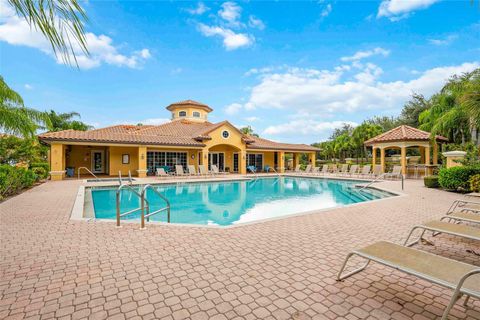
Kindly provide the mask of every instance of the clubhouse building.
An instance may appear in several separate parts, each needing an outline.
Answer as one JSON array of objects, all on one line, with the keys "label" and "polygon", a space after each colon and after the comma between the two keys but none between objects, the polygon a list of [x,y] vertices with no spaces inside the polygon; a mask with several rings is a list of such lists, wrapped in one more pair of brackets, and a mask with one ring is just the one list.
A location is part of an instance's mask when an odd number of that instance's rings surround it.
[{"label": "clubhouse building", "polygon": [[163,167],[172,169],[177,165],[181,165],[185,168],[189,165],[216,165],[220,170],[233,173],[246,174],[248,166],[255,166],[258,171],[262,171],[269,167],[281,172],[285,171],[285,154],[292,154],[294,167],[298,163],[300,154],[307,154],[309,163],[315,164],[315,153],[320,150],[307,144],[295,144],[281,143],[249,135],[245,135],[228,121],[214,123],[208,122],[208,114],[214,110],[203,103],[189,100],[170,104],[166,109],[171,112],[172,117],[170,122],[160,125],[118,125],[86,131],[67,130],[56,132],[49,132],[39,135],[39,140],[50,146],[51,180],[63,180],[67,172],[76,174],[79,168],[86,168],[96,175],[116,176],[127,175],[129,170],[133,176],[144,177],[155,174],[157,168]]}]

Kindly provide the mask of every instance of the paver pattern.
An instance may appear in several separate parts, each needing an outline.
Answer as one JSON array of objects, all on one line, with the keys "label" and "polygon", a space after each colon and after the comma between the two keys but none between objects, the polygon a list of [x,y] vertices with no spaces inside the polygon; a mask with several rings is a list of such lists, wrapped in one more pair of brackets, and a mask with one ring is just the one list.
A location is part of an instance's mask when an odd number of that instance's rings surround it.
[{"label": "paver pattern", "polygon": [[[352,249],[379,240],[387,240],[402,243],[413,224],[439,218],[458,195],[424,188],[420,181],[406,181],[405,196],[299,216],[226,229],[152,225],[142,232],[137,224],[125,224],[118,230],[113,222],[70,221],[70,214],[80,181],[62,181],[45,183],[0,204],[0,319],[216,319],[435,319],[440,317],[452,291],[373,263],[367,270],[341,282],[335,282],[335,276],[346,254]],[[422,249],[480,266],[480,257],[466,252],[466,248],[480,251],[480,244],[443,235],[433,238],[434,246],[418,245]],[[472,298],[468,309],[459,302],[451,312],[451,319],[480,319],[480,302]],[[384,182],[378,184],[392,190],[400,190],[399,182]]]}]

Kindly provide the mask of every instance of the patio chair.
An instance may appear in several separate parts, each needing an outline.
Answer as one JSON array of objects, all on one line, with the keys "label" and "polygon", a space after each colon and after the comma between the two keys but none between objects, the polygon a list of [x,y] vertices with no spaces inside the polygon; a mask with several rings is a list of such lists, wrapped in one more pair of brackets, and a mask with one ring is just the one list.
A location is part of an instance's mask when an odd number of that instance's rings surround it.
[{"label": "patio chair", "polygon": [[163,178],[169,177],[170,175],[166,172],[164,168],[157,168],[156,171],[156,177]]},{"label": "patio chair", "polygon": [[328,174],[328,172],[329,166],[326,164],[322,166],[322,170],[321,170],[320,174],[324,175]]},{"label": "patio chair", "polygon": [[401,178],[402,172],[402,167],[400,166],[394,166],[391,172],[384,175],[385,178]]},{"label": "patio chair", "polygon": [[209,174],[206,169],[205,166],[206,165],[198,165],[199,175],[202,176],[208,176]]},{"label": "patio chair", "polygon": [[457,211],[464,212],[480,213],[480,202],[471,201],[462,199],[458,199],[454,201],[453,201],[446,214]]},{"label": "patio chair", "polygon": [[305,169],[306,170],[301,171],[301,174],[307,174],[311,172],[312,166],[313,165],[307,165]]},{"label": "patio chair", "polygon": [[271,167],[269,165],[265,165],[264,168],[264,170],[267,174],[269,172]]},{"label": "patio chair", "polygon": [[199,176],[199,174],[196,170],[194,165],[188,165],[187,167],[187,171],[190,176]]},{"label": "patio chair", "polygon": [[338,172],[336,173],[339,175],[344,175],[348,173],[348,171],[349,165],[347,164],[342,164]]},{"label": "patio chair", "polygon": [[372,174],[370,174],[376,177],[381,175],[382,173],[382,166],[380,165],[374,165]]},{"label": "patio chair", "polygon": [[[372,261],[408,274],[413,275],[425,280],[450,289],[454,290],[449,303],[443,313],[442,320],[447,320],[450,311],[455,304],[462,295],[466,295],[466,299],[463,305],[467,305],[470,297],[475,297],[480,299],[480,267],[454,260],[427,252],[384,241],[380,241],[366,247],[352,251],[348,255],[337,276],[338,281],[343,280],[355,274],[364,270],[368,265]],[[358,256],[367,260],[363,266],[344,275],[342,274],[346,267],[349,260],[352,256]]]},{"label": "patio chair", "polygon": [[294,168],[294,171],[292,172],[297,173],[301,173],[300,167],[302,166],[298,165]]},{"label": "patio chair", "polygon": [[319,173],[319,169],[321,168],[317,167],[312,167],[311,171],[310,172],[311,175],[318,175]]},{"label": "patio chair", "polygon": [[462,222],[473,223],[479,223],[480,225],[480,215],[478,214],[467,212],[451,212],[440,219],[441,221],[446,220],[450,222],[454,221],[458,223]]},{"label": "patio chair", "polygon": [[183,177],[187,176],[187,175],[184,170],[182,165],[175,165],[175,175],[179,177]]},{"label": "patio chair", "polygon": [[356,165],[352,165],[350,168],[350,169],[347,174],[351,176],[355,175],[358,171],[358,167],[360,166]]},{"label": "patio chair", "polygon": [[361,173],[360,171],[359,176],[370,176],[371,174],[371,165],[364,165],[362,168]]},{"label": "patio chair", "polygon": [[224,174],[224,172],[220,172],[220,171],[217,165],[211,165],[211,173],[214,175],[219,175]]},{"label": "patio chair", "polygon": [[[440,221],[433,220],[413,227],[410,232],[404,243],[405,246],[411,246],[419,242],[422,238],[426,231],[431,231],[435,235],[441,233],[443,233],[455,236],[461,237],[472,240],[480,241],[480,228],[473,227],[471,226],[451,223]],[[421,234],[418,239],[412,242],[408,242],[412,235],[417,229],[423,230]]]},{"label": "patio chair", "polygon": [[336,174],[338,169],[338,168],[336,164],[332,164],[329,171],[331,174]]},{"label": "patio chair", "polygon": [[249,166],[247,166],[247,172],[250,172],[255,174],[256,172],[257,174],[257,170],[255,166],[251,165]]}]

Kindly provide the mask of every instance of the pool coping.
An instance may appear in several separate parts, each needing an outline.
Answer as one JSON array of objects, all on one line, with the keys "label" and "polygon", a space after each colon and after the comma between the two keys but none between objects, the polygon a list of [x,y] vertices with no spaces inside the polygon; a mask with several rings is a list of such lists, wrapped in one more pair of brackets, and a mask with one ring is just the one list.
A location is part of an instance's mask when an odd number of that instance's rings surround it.
[{"label": "pool coping", "polygon": [[[171,223],[159,221],[149,221],[148,224],[169,226],[194,228],[228,229],[247,226],[255,224],[296,217],[313,214],[361,205],[389,200],[399,197],[407,197],[406,193],[391,190],[387,188],[375,186],[373,184],[383,182],[382,180],[376,181],[361,179],[349,179],[344,177],[313,176],[290,174],[282,174],[278,176],[302,177],[304,178],[319,179],[342,180],[351,180],[369,182],[374,183],[367,188],[390,193],[392,196],[384,198],[333,207],[321,209],[317,209],[289,214],[281,216],[268,218],[225,226],[215,225],[202,225],[182,223]],[[116,223],[114,219],[98,219],[94,217],[84,217],[85,205],[85,198],[89,197],[85,189],[95,187],[87,184],[87,186],[80,186],[72,210],[70,218],[71,220],[91,222],[99,222]],[[186,181],[183,183],[208,182],[243,181],[252,179],[246,178],[240,179],[236,178],[232,179],[223,179],[216,178],[193,181]],[[122,223],[135,224],[140,224],[139,220],[122,220]],[[165,181],[161,181],[154,184],[176,184],[179,182]],[[90,202],[91,208],[93,211],[93,203],[90,192]],[[116,185],[109,185],[107,186],[96,186],[99,187],[110,187]],[[273,177],[271,175],[267,176],[258,176],[261,177]]]}]

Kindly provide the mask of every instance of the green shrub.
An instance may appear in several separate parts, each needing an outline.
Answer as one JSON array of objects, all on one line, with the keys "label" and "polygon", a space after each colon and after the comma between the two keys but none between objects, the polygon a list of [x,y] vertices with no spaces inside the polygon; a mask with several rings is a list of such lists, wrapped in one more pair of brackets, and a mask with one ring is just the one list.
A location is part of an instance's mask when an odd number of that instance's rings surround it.
[{"label": "green shrub", "polygon": [[471,176],[469,181],[470,183],[470,190],[473,192],[480,192],[480,174],[476,174],[472,176]]},{"label": "green shrub", "polygon": [[48,163],[46,162],[34,162],[29,164],[30,168],[39,167],[45,168],[43,169],[48,173],[50,171],[50,167]]},{"label": "green shrub", "polygon": [[425,176],[424,179],[424,185],[429,188],[437,188],[440,186],[439,183],[439,177],[435,175],[431,175],[433,176]]},{"label": "green shrub", "polygon": [[48,171],[46,171],[44,167],[31,167],[30,170],[35,173],[38,177],[38,178],[42,179],[46,179],[48,176]]},{"label": "green shrub", "polygon": [[4,198],[17,193],[23,189],[31,186],[38,180],[38,176],[32,171],[24,168],[20,168],[9,165],[0,165],[0,200],[4,199]]},{"label": "green shrub", "polygon": [[470,190],[470,185],[469,181],[470,177],[480,173],[480,166],[462,166],[460,167],[444,168],[440,170],[439,175],[439,183],[442,188],[449,190],[461,192],[466,192]]}]

